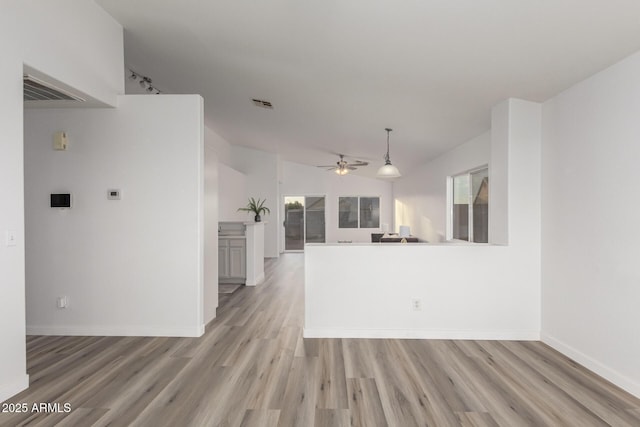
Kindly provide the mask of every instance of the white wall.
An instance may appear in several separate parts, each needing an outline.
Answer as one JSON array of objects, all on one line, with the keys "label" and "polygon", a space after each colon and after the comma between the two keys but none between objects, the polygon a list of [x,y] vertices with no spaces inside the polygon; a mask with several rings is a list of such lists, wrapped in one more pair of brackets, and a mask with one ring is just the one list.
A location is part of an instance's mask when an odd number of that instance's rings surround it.
[{"label": "white wall", "polygon": [[[508,173],[504,178],[508,179],[509,245],[463,244],[439,244],[308,245],[305,249],[305,337],[358,337],[488,339],[539,339],[540,329],[540,130],[541,105],[519,100],[508,100],[494,108],[493,115],[503,115],[502,120],[493,120],[508,129]],[[475,159],[476,149],[486,154],[484,137],[439,161],[444,169],[438,174],[446,173],[446,164],[457,166],[456,160]],[[423,310],[412,311],[411,299],[420,299]],[[505,143],[501,138],[493,139],[492,131],[491,145]],[[336,271],[341,273],[336,281]]]},{"label": "white wall", "polygon": [[222,137],[210,127],[205,124],[205,140],[210,147],[215,151],[219,162],[228,166],[232,165],[232,149],[230,144]]},{"label": "white wall", "polygon": [[[350,240],[354,242],[371,242],[371,233],[379,233],[381,228],[373,229],[338,229],[338,196],[379,196],[381,204],[381,225],[386,222],[391,228],[393,223],[392,210],[393,197],[392,192],[392,182],[368,178],[350,174],[342,176],[315,167],[284,161],[282,173],[281,196],[325,196],[326,241],[335,243],[339,240]],[[284,200],[281,199],[279,209],[284,216]],[[280,233],[282,239],[284,229],[280,225]]]},{"label": "white wall", "polygon": [[[94,3],[80,0],[61,0],[53,2],[33,0],[8,0],[2,2],[2,35],[9,43],[19,46],[19,61],[108,105],[116,105],[117,95],[124,93],[123,40],[122,27],[109,15]],[[3,62],[7,52],[3,48]]]},{"label": "white wall", "polygon": [[542,274],[543,340],[603,376],[640,397],[640,345],[638,326],[640,322],[640,271],[638,267],[638,243],[640,239],[637,165],[640,154],[640,53],[636,53],[621,62],[569,89],[544,104],[543,175],[543,243]]},{"label": "white wall", "polygon": [[[277,155],[245,147],[232,146],[232,167],[246,176],[247,197],[253,197],[267,200],[265,206],[271,209],[271,214],[262,216],[265,223],[265,251],[264,256],[268,258],[279,257],[278,234],[281,222],[278,207],[279,201],[278,170],[279,159]],[[253,215],[245,213],[244,221],[253,221]],[[246,199],[243,206],[247,204]]]},{"label": "white wall", "polygon": [[243,173],[239,172],[232,168],[221,163],[219,166],[219,180],[220,184],[219,199],[219,221],[251,221],[254,219],[245,212],[236,210],[239,208],[244,207],[248,204],[247,179]]},{"label": "white wall", "polygon": [[[524,258],[522,250],[504,246],[439,244],[390,244],[313,245],[305,246],[305,337],[403,338],[454,339],[491,339],[532,340],[539,339],[539,282],[523,276],[538,267]],[[417,312],[412,309],[412,299],[419,299],[423,309]]]},{"label": "white wall", "polygon": [[[30,110],[25,113],[25,185],[27,330],[39,334],[140,335],[199,336],[203,331],[202,294],[203,290],[204,158],[203,145],[202,98],[196,95],[121,95],[117,109],[51,110]],[[74,206],[66,211],[48,207],[49,193],[72,192]],[[66,130],[70,144],[68,151],[53,151],[52,134],[59,130]],[[123,197],[120,201],[106,200],[107,189],[120,188]],[[69,308],[62,310],[56,308],[56,297],[65,295],[69,300]]]},{"label": "white wall", "polygon": [[62,0],[54,2],[9,0],[3,1],[0,16],[0,50],[2,57],[0,65],[0,124],[2,135],[0,142],[0,235],[4,241],[5,232],[9,230],[15,233],[18,245],[9,248],[0,243],[0,270],[2,274],[0,285],[4,306],[0,313],[0,338],[2,345],[0,352],[0,402],[27,387],[25,333],[23,160],[23,124],[22,81],[23,65],[27,64],[64,82],[105,103],[116,104],[116,93],[122,93],[123,45],[122,27],[92,2]]},{"label": "white wall", "polygon": [[411,174],[398,179],[394,184],[395,210],[395,219],[397,225],[401,224],[410,226],[412,234],[425,241],[434,242],[444,241],[446,233],[446,215],[447,177],[461,173],[477,167],[489,164],[491,148],[491,134],[487,132],[461,145],[426,164]]}]

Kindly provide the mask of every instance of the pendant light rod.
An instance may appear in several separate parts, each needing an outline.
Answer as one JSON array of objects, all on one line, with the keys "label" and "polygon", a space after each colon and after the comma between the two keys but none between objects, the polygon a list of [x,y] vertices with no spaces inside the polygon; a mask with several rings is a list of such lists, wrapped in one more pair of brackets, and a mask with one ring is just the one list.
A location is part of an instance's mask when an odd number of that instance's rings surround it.
[{"label": "pendant light rod", "polygon": [[387,133],[387,150],[384,158],[385,160],[385,165],[389,165],[391,164],[390,159],[390,143],[389,145],[390,132],[393,130],[390,128],[385,128],[385,130]]}]

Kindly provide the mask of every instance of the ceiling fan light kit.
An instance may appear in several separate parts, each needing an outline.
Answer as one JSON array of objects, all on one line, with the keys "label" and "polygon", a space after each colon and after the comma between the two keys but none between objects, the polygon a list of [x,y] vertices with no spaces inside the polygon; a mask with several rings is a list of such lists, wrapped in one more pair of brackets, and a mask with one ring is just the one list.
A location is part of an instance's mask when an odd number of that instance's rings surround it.
[{"label": "ceiling fan light kit", "polygon": [[384,157],[385,161],[385,165],[379,168],[377,173],[377,177],[381,178],[390,179],[400,177],[401,175],[397,167],[391,164],[389,150],[389,135],[392,130],[391,128],[384,128],[387,133],[387,149],[386,153]]},{"label": "ceiling fan light kit", "polygon": [[344,158],[344,154],[339,154],[340,160],[336,162],[336,166],[328,165],[322,165],[317,167],[325,168],[329,171],[334,171],[338,175],[342,176],[348,174],[350,171],[357,170],[357,166],[358,167],[368,166],[368,162],[361,161],[356,159],[353,163],[348,163]]}]

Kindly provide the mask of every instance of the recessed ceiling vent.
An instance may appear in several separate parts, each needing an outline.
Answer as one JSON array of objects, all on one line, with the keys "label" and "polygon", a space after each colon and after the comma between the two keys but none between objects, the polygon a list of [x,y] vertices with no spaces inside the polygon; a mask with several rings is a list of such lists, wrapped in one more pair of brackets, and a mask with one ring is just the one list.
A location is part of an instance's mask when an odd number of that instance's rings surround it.
[{"label": "recessed ceiling vent", "polygon": [[24,95],[23,97],[24,101],[58,101],[62,100],[67,101],[78,101],[83,102],[86,100],[58,87],[29,75],[23,75],[23,81]]},{"label": "recessed ceiling vent", "polygon": [[273,109],[273,106],[271,102],[269,101],[256,99],[252,99],[252,101],[256,107],[257,106],[263,108],[269,109]]}]

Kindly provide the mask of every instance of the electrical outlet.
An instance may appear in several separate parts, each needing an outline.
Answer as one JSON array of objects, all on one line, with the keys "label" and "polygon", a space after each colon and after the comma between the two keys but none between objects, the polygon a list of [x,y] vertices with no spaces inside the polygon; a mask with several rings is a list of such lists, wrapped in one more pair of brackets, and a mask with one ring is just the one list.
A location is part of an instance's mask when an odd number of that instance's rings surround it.
[{"label": "electrical outlet", "polygon": [[411,307],[413,311],[421,311],[422,309],[422,303],[421,299],[420,299],[415,298],[411,299]]},{"label": "electrical outlet", "polygon": [[64,309],[66,308],[68,304],[68,300],[66,296],[62,296],[57,298],[57,308],[60,309]]}]

